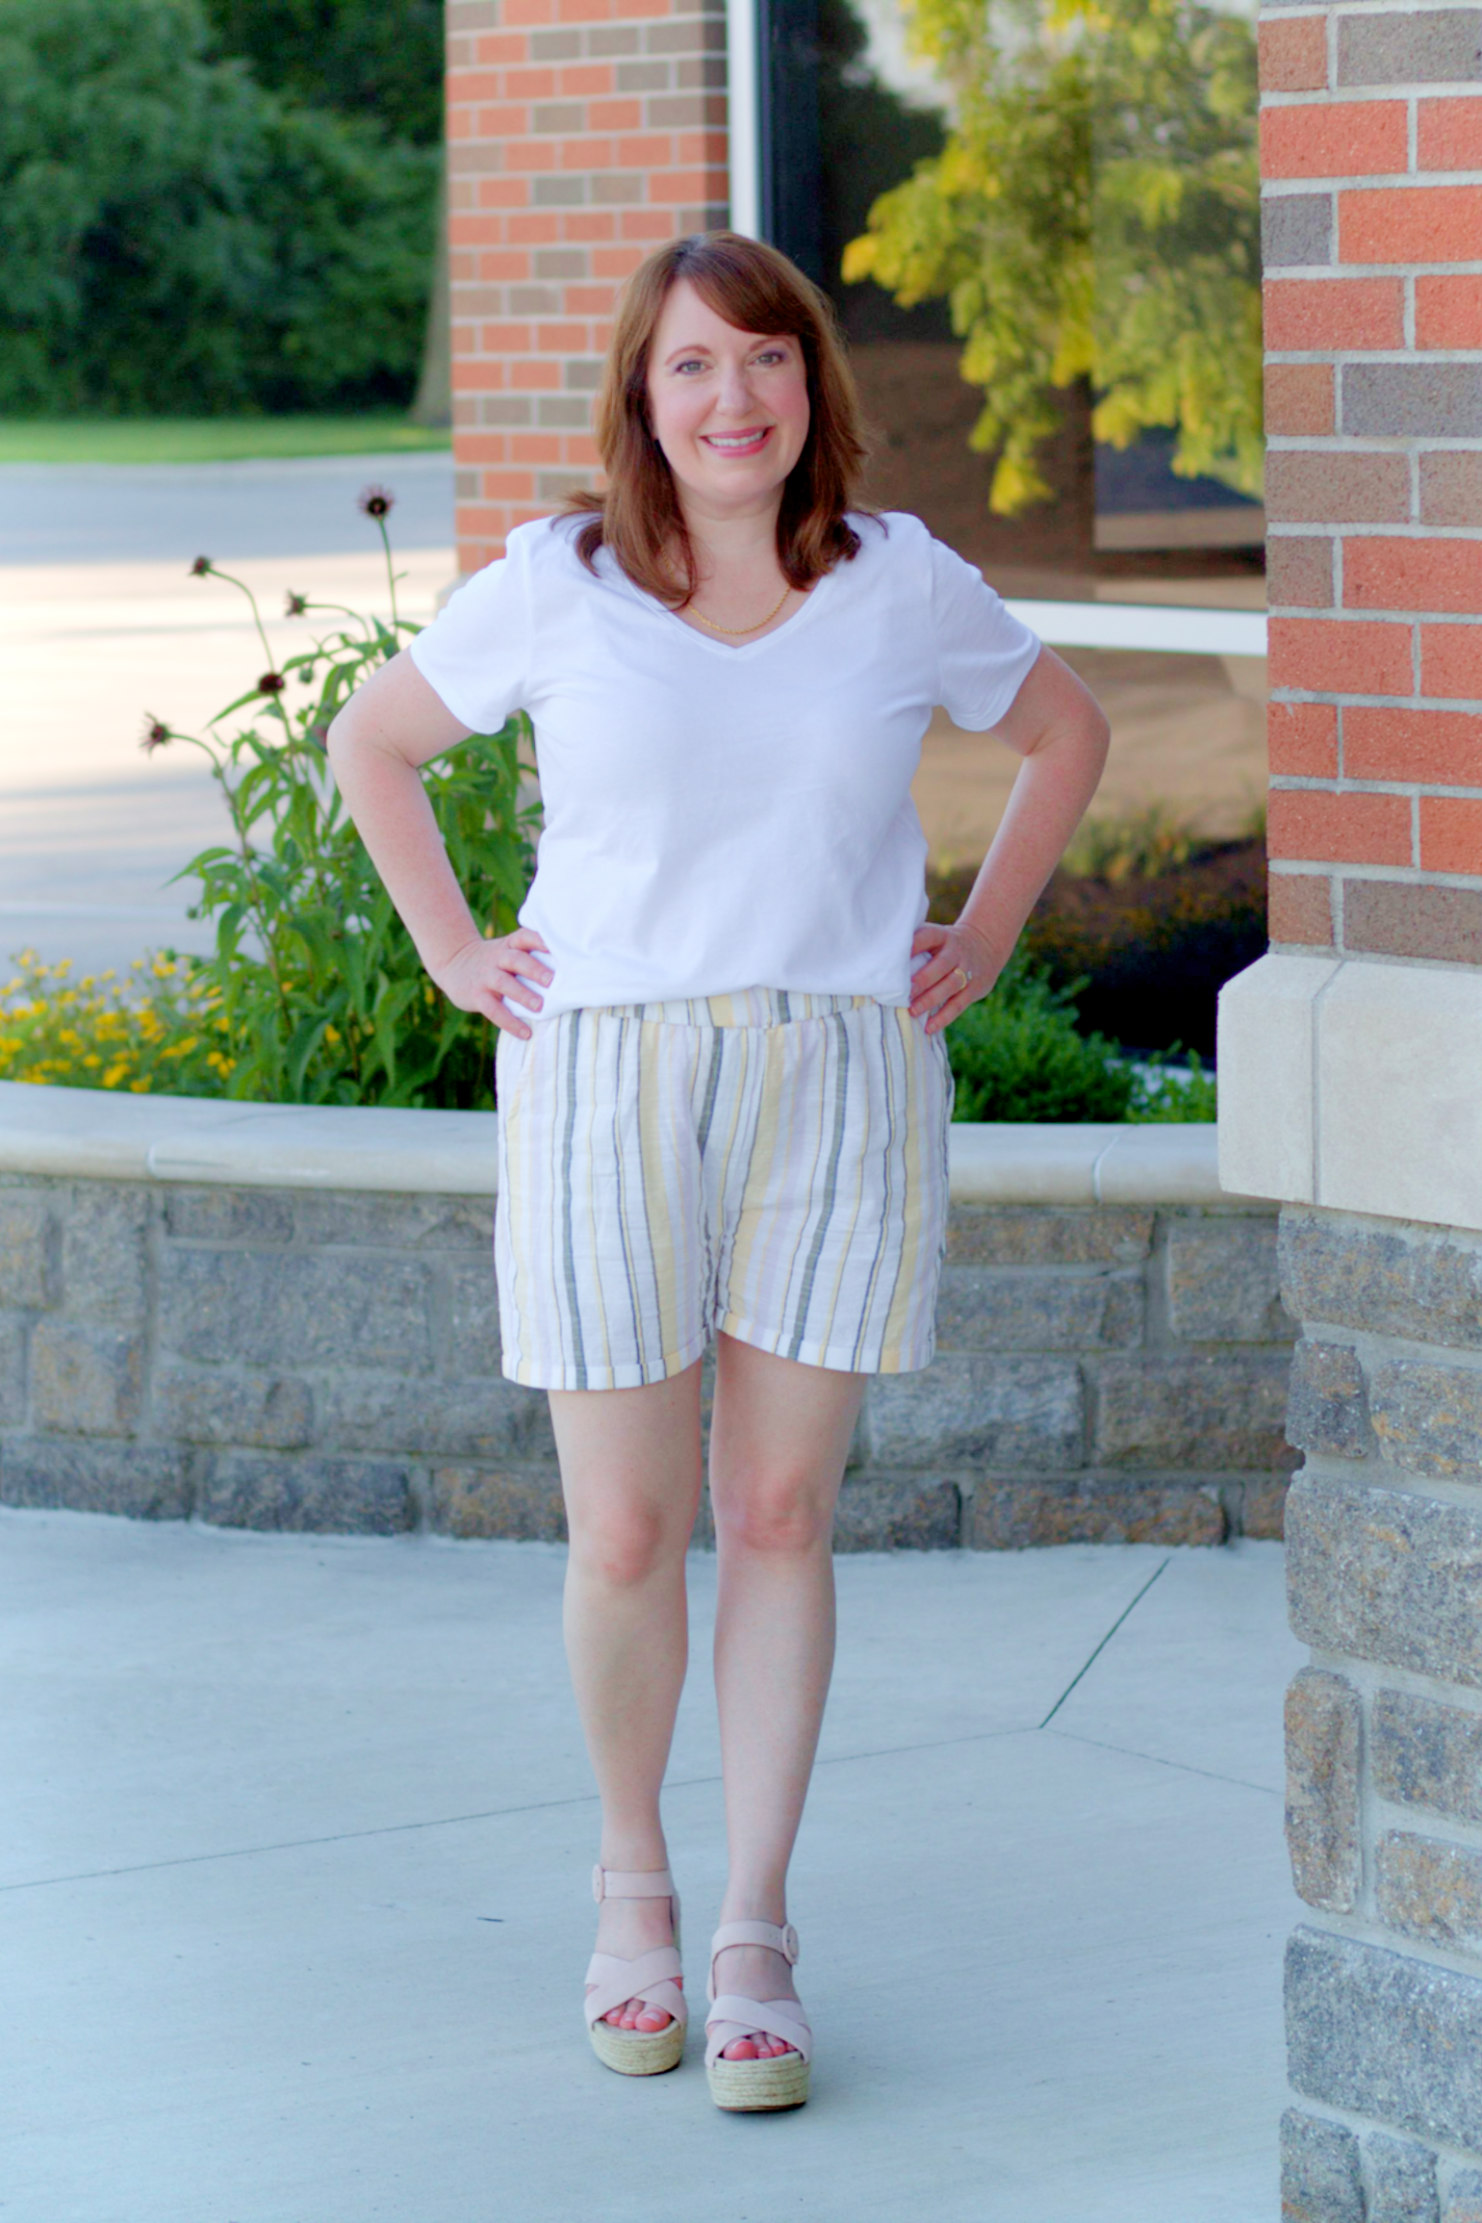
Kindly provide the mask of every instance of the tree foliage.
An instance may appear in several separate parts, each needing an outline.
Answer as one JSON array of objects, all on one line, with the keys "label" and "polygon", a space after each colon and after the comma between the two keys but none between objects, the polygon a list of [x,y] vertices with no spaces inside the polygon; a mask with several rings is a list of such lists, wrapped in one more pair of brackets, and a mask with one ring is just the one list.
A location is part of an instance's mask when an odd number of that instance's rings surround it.
[{"label": "tree foliage", "polygon": [[438,153],[385,139],[376,126],[296,105],[258,86],[242,61],[211,59],[209,26],[197,0],[0,0],[0,264],[8,311],[0,336],[0,408],[13,413],[181,413],[349,407],[405,400],[416,377],[430,272]]},{"label": "tree foliage", "polygon": [[422,146],[436,145],[442,137],[444,49],[442,0],[204,0],[220,55],[247,58],[259,83],[306,105],[328,108],[372,122],[386,135]]},{"label": "tree foliage", "polygon": [[1254,37],[1249,23],[1194,0],[905,0],[914,48],[932,62],[952,97],[946,144],[872,205],[867,228],[845,250],[845,280],[874,279],[904,307],[944,297],[963,347],[962,376],[986,396],[971,444],[997,456],[990,507],[1010,516],[1051,495],[1035,453],[1060,420],[1054,390],[1088,378],[1097,397],[1091,423],[1096,438],[1124,448],[1150,425],[1177,428],[1172,468],[1181,476],[1213,475],[1245,494],[1259,494],[1262,468],[1259,214]]}]

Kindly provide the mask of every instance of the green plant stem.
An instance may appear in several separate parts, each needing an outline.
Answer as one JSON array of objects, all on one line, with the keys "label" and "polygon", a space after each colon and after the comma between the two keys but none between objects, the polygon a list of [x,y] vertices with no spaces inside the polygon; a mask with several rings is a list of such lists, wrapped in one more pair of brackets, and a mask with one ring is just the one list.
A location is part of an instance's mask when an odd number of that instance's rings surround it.
[{"label": "green plant stem", "polygon": [[375,520],[382,542],[387,571],[393,631],[399,632],[400,628],[396,591],[397,577],[394,570],[389,534],[383,516],[377,516]]},{"label": "green plant stem", "polygon": [[[223,580],[241,591],[248,601],[263,654],[265,673],[276,671],[277,667],[255,595],[247,584],[234,576],[220,572],[213,564],[205,575]],[[292,741],[292,728],[286,709],[278,695],[269,695],[268,699],[284,728],[286,736]]]}]

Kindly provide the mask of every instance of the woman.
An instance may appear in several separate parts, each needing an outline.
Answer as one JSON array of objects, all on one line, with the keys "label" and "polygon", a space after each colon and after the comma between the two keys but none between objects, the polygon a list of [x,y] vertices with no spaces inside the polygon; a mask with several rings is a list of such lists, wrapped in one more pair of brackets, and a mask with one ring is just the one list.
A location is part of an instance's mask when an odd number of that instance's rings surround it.
[{"label": "woman", "polygon": [[[806,2100],[812,2037],[794,1988],[785,1883],[817,1742],[835,1643],[830,1526],[867,1377],[928,1365],[947,1207],[948,1024],[990,989],[1098,781],[1109,731],[1091,695],[980,578],[913,518],[853,508],[864,454],[857,401],[825,299],[775,249],[720,232],[658,249],[627,285],[596,414],[608,490],[526,526],[338,716],[329,747],[348,804],[433,980],[456,1005],[495,1022],[500,1116],[496,1253],[504,1373],[549,1391],[570,1535],[564,1630],[601,1804],[597,1938],[584,2009],[598,2057],[623,2073],[651,2074],[680,2060],[687,2016],[659,1796],[686,1662],[685,1556],[701,1490],[701,1352],[717,1349],[709,1469],[718,1558],[716,1669],[730,1876],[712,1948],[707,2063],[712,2096],[725,2109],[781,2108]],[[485,940],[454,881],[417,768],[473,731],[494,731],[516,707],[533,715],[545,816],[537,872],[515,933]],[[992,730],[1024,759],[999,832],[956,925],[923,924],[925,843],[908,791],[934,704],[971,730]]]}]

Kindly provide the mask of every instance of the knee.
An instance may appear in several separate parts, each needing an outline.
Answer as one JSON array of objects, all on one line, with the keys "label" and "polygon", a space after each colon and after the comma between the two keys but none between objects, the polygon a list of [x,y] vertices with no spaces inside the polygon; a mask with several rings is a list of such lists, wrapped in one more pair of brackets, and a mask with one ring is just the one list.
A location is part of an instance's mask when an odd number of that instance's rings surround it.
[{"label": "knee", "polygon": [[783,1470],[748,1477],[742,1484],[714,1491],[715,1524],[721,1541],[753,1553],[779,1557],[800,1557],[831,1541],[835,1492],[820,1492],[817,1476]]},{"label": "knee", "polygon": [[569,1517],[571,1553],[585,1572],[612,1589],[628,1589],[645,1583],[677,1554],[682,1554],[685,1538],[675,1536],[676,1523],[659,1508],[639,1501],[624,1502],[615,1496],[614,1501],[598,1507],[585,1507],[579,1517]]}]

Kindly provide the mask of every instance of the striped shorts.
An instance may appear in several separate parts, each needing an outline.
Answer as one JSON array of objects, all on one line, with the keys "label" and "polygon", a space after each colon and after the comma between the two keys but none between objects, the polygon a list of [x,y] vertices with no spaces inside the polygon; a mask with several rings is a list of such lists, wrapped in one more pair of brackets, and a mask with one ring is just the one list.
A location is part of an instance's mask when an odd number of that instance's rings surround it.
[{"label": "striped shorts", "polygon": [[693,1364],[716,1331],[802,1363],[855,1372],[908,1372],[931,1363],[937,1287],[945,1244],[952,1081],[944,1040],[901,1007],[874,998],[755,989],[721,997],[569,1011],[535,1023],[528,1041],[502,1030],[497,1041],[498,1167],[495,1249],[504,1375],[547,1390],[630,1387],[661,1380]]}]

